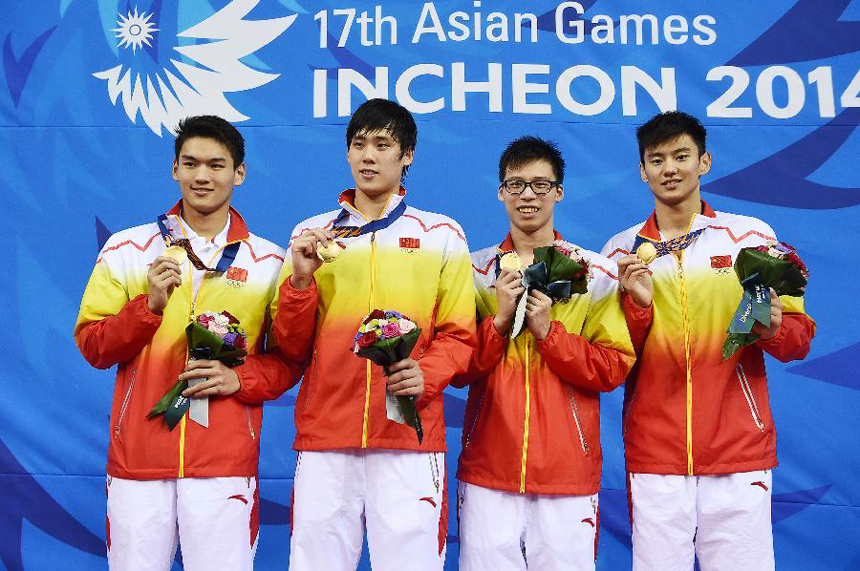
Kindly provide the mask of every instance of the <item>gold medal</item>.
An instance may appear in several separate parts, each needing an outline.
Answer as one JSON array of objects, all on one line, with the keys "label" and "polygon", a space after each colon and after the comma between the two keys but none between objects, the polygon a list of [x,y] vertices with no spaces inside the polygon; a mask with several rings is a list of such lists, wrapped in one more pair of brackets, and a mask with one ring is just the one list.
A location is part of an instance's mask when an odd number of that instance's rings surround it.
[{"label": "gold medal", "polygon": [[333,240],[330,240],[327,246],[322,246],[322,244],[318,242],[317,251],[317,257],[325,263],[334,262],[341,254],[344,248],[340,244]]},{"label": "gold medal", "polygon": [[657,255],[657,251],[654,245],[650,242],[644,242],[637,248],[636,253],[637,257],[645,264],[649,264],[656,259]]},{"label": "gold medal", "polygon": [[186,261],[188,256],[186,250],[180,246],[174,245],[166,248],[166,249],[163,255],[170,258],[174,260],[181,265]]},{"label": "gold medal", "polygon": [[522,271],[522,264],[521,259],[516,252],[508,252],[501,257],[499,263],[500,270]]}]

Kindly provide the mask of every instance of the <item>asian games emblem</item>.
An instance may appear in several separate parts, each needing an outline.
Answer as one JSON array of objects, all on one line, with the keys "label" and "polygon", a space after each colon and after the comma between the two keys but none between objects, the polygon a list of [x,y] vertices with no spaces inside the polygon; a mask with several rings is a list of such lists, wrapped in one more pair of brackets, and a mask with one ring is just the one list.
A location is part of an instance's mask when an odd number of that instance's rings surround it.
[{"label": "asian games emblem", "polygon": [[254,89],[270,82],[281,74],[255,70],[244,62],[243,58],[260,61],[252,54],[278,37],[292,24],[297,15],[259,20],[248,20],[244,17],[259,4],[259,0],[232,0],[219,10],[199,22],[179,32],[179,22],[193,18],[194,13],[179,11],[177,21],[168,22],[162,2],[154,1],[147,11],[129,3],[126,11],[118,13],[116,27],[109,30],[115,37],[115,51],[120,65],[92,74],[97,78],[105,80],[111,102],[115,105],[120,97],[126,114],[134,124],[139,113],[147,126],[160,137],[164,126],[171,133],[180,120],[190,115],[213,114],[232,122],[250,119],[225,99],[225,94]]}]

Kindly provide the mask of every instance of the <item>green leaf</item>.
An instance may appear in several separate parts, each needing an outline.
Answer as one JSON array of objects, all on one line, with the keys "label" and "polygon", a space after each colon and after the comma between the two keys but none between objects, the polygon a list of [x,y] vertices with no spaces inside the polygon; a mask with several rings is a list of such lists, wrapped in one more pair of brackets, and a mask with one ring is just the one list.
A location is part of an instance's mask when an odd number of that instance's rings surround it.
[{"label": "green leaf", "polygon": [[151,419],[165,412],[170,404],[174,401],[176,397],[184,391],[187,387],[187,381],[182,380],[178,380],[169,391],[159,399],[155,405],[151,409],[147,415],[147,418]]}]

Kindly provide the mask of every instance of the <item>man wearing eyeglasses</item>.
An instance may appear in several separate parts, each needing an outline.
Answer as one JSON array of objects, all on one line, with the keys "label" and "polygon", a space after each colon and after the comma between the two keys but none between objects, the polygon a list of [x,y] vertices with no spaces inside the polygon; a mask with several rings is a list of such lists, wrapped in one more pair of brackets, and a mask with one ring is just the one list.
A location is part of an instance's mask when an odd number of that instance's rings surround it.
[{"label": "man wearing eyeglasses", "polygon": [[[465,571],[476,569],[595,569],[601,463],[599,394],[621,384],[635,357],[620,306],[617,278],[607,270],[615,266],[606,258],[563,241],[553,224],[555,205],[563,199],[564,160],[554,143],[528,136],[511,142],[500,158],[498,199],[504,203],[510,222],[510,232],[500,244],[472,253],[479,326],[479,343],[471,361],[469,373],[452,381],[453,386],[470,386],[459,466],[460,568]],[[558,305],[540,291],[524,291],[521,270],[532,264],[535,248],[556,244],[585,258],[591,269],[587,292]],[[518,299],[525,294],[525,330],[514,339],[510,336]]]}]

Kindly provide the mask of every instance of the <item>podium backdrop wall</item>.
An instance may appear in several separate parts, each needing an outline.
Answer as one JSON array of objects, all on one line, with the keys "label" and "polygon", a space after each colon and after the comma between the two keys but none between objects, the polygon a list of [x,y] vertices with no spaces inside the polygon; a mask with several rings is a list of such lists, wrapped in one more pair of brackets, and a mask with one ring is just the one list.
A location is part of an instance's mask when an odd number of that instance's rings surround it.
[{"label": "podium backdrop wall", "polygon": [[[234,193],[234,203],[256,233],[286,246],[292,226],[306,216],[335,208],[338,194],[352,183],[345,157],[345,125],[352,110],[371,95],[395,98],[412,109],[419,124],[419,145],[406,184],[411,205],[448,214],[462,223],[472,250],[500,241],[508,228],[505,211],[496,198],[498,156],[509,140],[527,133],[556,140],[568,161],[565,198],[556,211],[556,226],[570,241],[598,251],[609,236],[647,217],[654,202],[639,177],[634,128],[659,111],[677,107],[700,117],[708,128],[714,167],[704,180],[703,196],[716,209],[761,217],[800,252],[812,272],[806,307],[819,326],[808,360],[785,365],[768,358],[770,389],[779,436],[780,467],[775,472],[773,515],[778,569],[860,569],[860,489],[857,485],[860,394],[857,282],[853,253],[860,227],[860,132],[860,1],[778,0],[767,2],[502,1],[410,1],[206,0],[35,0],[4,3],[0,25],[0,172],[5,210],[0,316],[3,327],[0,420],[0,561],[7,569],[105,569],[104,468],[113,373],[91,369],[74,346],[72,332],[79,301],[100,247],[109,233],[150,221],[177,201],[178,189],[172,178],[172,126],[185,115],[215,112],[235,122],[247,138],[247,182]],[[295,390],[266,405],[260,470],[262,506],[257,569],[285,568],[288,554],[290,493],[296,456],[293,451]],[[620,389],[602,399],[604,464],[599,570],[629,569],[630,545],[620,428]],[[445,397],[452,499],[466,393],[448,388]],[[456,569],[457,525],[450,518],[447,569]]]}]

